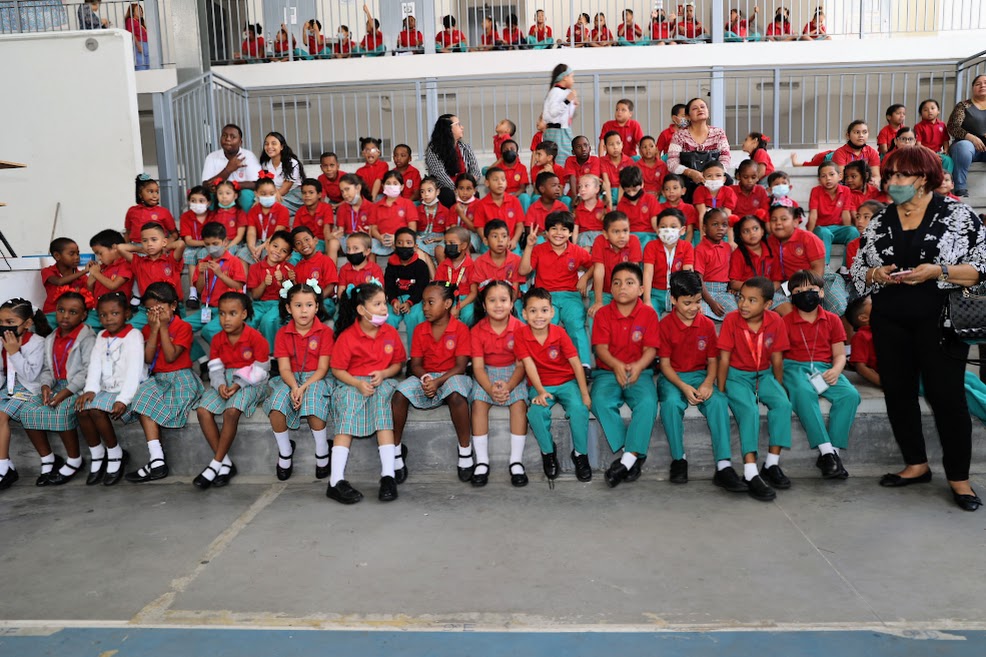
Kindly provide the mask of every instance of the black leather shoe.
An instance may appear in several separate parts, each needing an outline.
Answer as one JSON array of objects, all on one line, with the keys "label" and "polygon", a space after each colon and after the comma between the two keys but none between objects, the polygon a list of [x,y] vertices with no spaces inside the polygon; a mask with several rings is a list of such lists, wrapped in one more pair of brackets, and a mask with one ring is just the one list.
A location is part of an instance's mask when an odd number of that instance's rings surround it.
[{"label": "black leather shoe", "polygon": [[839,474],[834,478],[844,480],[849,478],[849,473],[845,468],[841,459],[840,455],[836,452],[835,457],[839,467]]},{"label": "black leather shoe", "polygon": [[[459,481],[465,483],[471,481],[475,467],[475,461],[472,465],[465,467],[457,467],[457,473]],[[457,458],[472,458],[472,451],[468,457],[462,457],[456,450],[456,454]]]},{"label": "black leather shoe", "polygon": [[169,467],[162,459],[153,459],[143,467],[135,471],[126,474],[125,478],[128,482],[135,483],[144,483],[165,478],[169,475]]},{"label": "black leather shoe", "polygon": [[238,474],[238,471],[235,464],[232,463],[226,474],[219,474],[215,479],[213,486],[218,488],[223,487],[229,484],[230,480]]},{"label": "black leather shoe", "polygon": [[296,442],[290,439],[291,453],[287,456],[279,454],[279,460],[290,460],[292,464],[285,468],[282,468],[278,463],[276,466],[276,476],[279,481],[285,481],[289,479],[293,472],[293,457],[296,447]]},{"label": "black leather shoe", "polygon": [[474,468],[471,479],[472,485],[476,487],[483,487],[488,483],[489,465],[485,463],[479,463]]},{"label": "black leather shoe", "polygon": [[60,469],[65,463],[64,459],[58,455],[55,455],[55,459],[51,470],[46,473],[39,474],[36,480],[35,485],[38,487],[42,487],[50,485],[52,476],[60,470]]},{"label": "black leather shoe", "polygon": [[[557,478],[560,470],[557,458],[557,452],[554,451],[550,453],[542,453],[543,468],[545,476],[550,480]],[[557,449],[553,442],[553,448]]]},{"label": "black leather shoe", "polygon": [[761,501],[773,501],[776,497],[776,492],[759,474],[747,482],[748,490],[749,495],[755,499]]},{"label": "black leather shoe", "polygon": [[[528,476],[526,474],[526,470],[521,462],[516,462],[510,464],[511,480],[511,484],[516,487],[525,487],[529,482]],[[515,465],[522,467],[522,472],[518,474],[514,474],[512,470]]]},{"label": "black leather shoe", "polygon": [[738,476],[737,472],[731,466],[717,471],[714,476],[714,484],[730,492],[747,492],[749,488],[748,484]]},{"label": "black leather shoe", "polygon": [[953,498],[956,504],[963,510],[973,512],[979,509],[982,505],[982,501],[973,490],[972,495],[963,494],[959,494],[953,491]]},{"label": "black leather shoe", "polygon": [[126,450],[123,450],[123,456],[119,459],[107,458],[107,463],[114,461],[119,461],[120,465],[117,471],[113,473],[107,471],[104,475],[102,480],[103,486],[112,486],[117,484],[123,478],[126,466],[128,465],[130,459],[129,454]]},{"label": "black leather shoe", "polygon": [[625,478],[625,482],[629,483],[637,480],[641,476],[642,466],[648,457],[645,456],[639,456],[635,462],[628,470],[627,476]]},{"label": "black leather shoe", "polygon": [[19,479],[19,475],[17,470],[13,468],[10,468],[6,475],[0,476],[0,490],[4,490],[8,488]]},{"label": "black leather shoe", "polygon": [[345,480],[340,480],[335,486],[329,485],[326,491],[326,496],[343,504],[354,504],[362,500],[363,496],[359,491],[355,489]]},{"label": "black leather shoe", "polygon": [[193,311],[201,309],[201,304],[198,298],[189,298],[185,303],[186,309]]},{"label": "black leather shoe", "polygon": [[580,482],[587,482],[591,480],[592,476],[592,469],[587,455],[576,455],[574,449],[571,453],[571,457],[574,463],[576,476]]},{"label": "black leather shoe", "polygon": [[[219,476],[219,471],[215,470],[210,464],[198,475],[193,480],[193,485],[200,490],[205,490],[211,487]],[[203,475],[206,470],[210,470],[215,474],[212,480]]]},{"label": "black leather shoe", "polygon": [[48,481],[49,485],[57,486],[67,484],[75,477],[82,465],[81,463],[77,468],[67,463],[64,463],[63,466],[72,469],[71,473],[67,475],[63,475],[60,470],[61,468],[56,468],[51,471],[48,476]]},{"label": "black leather shoe", "polygon": [[613,461],[604,474],[605,481],[610,488],[614,488],[627,478],[628,470],[621,460],[618,459]]},{"label": "black leather shoe", "polygon": [[683,459],[676,460],[673,460],[670,465],[670,482],[676,484],[684,484],[688,482],[688,467],[687,460]]},{"label": "black leather shoe", "polygon": [[848,473],[843,466],[841,460],[838,455],[833,452],[828,454],[820,454],[816,462],[816,466],[820,471],[824,479],[844,479],[848,478]]},{"label": "black leather shoe", "polygon": [[379,501],[384,502],[388,502],[396,500],[398,497],[398,488],[394,477],[386,476],[380,478],[380,486],[378,496]]},{"label": "black leather shoe", "polygon": [[762,468],[760,474],[773,488],[782,490],[791,488],[791,480],[786,476],[778,465]]},{"label": "black leather shoe", "polygon": [[401,468],[395,471],[395,480],[397,484],[401,484],[405,482],[408,476],[407,460],[408,452],[406,445],[402,444],[400,446],[402,460],[404,464]]},{"label": "black leather shoe", "polygon": [[583,364],[583,372],[587,383],[591,382],[593,377],[591,368]]},{"label": "black leather shoe", "polygon": [[931,482],[932,478],[932,472],[930,469],[923,474],[917,477],[906,478],[894,473],[887,473],[879,480],[879,485],[885,487],[903,487],[914,484],[922,484]]},{"label": "black leather shoe", "polygon": [[[96,485],[102,482],[106,472],[107,458],[104,453],[104,457],[97,459],[92,459],[90,466],[90,471],[87,476],[86,483],[87,486],[91,486]],[[93,465],[98,465],[95,471],[91,470]]]},{"label": "black leather shoe", "polygon": [[316,479],[324,479],[330,476],[331,466],[331,460],[323,467],[317,466],[317,461],[324,458],[326,459],[330,459],[330,454],[320,456],[316,455],[316,468],[315,473]]}]

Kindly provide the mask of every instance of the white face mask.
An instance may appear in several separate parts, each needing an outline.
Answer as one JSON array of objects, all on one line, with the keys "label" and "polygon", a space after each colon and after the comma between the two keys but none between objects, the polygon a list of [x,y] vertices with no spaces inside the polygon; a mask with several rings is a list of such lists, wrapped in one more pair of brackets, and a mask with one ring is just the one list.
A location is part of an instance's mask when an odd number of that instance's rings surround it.
[{"label": "white face mask", "polygon": [[790,189],[789,185],[779,184],[773,187],[771,191],[773,197],[780,198],[786,197],[790,194]]},{"label": "white face mask", "polygon": [[398,197],[401,193],[402,189],[401,185],[388,184],[383,186],[383,193],[386,197],[390,198],[394,198]]},{"label": "white face mask", "polygon": [[426,206],[427,207],[433,207],[438,204],[439,200],[437,198],[430,202],[426,202],[422,200],[422,205]]},{"label": "white face mask", "polygon": [[347,204],[354,206],[360,203],[361,199],[361,195],[359,194],[355,194],[353,198],[350,200],[346,200]]},{"label": "white face mask", "polygon": [[663,227],[658,229],[658,236],[661,242],[669,246],[674,245],[680,238],[680,230],[672,227]]},{"label": "white face mask", "polygon": [[257,199],[261,207],[269,209],[276,203],[276,196],[258,196]]},{"label": "white face mask", "polygon": [[189,203],[189,208],[194,214],[199,215],[205,214],[208,210],[209,205],[206,203]]},{"label": "white face mask", "polygon": [[724,180],[708,180],[704,182],[704,186],[711,192],[715,193],[722,188],[725,182]]}]

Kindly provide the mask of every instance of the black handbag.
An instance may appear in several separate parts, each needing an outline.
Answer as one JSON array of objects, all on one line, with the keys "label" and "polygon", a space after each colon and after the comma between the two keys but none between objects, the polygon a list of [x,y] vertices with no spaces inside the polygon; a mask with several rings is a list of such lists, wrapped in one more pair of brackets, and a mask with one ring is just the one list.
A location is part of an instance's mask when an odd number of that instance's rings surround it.
[{"label": "black handbag", "polygon": [[979,344],[986,343],[986,289],[982,286],[975,286],[952,291],[948,294],[943,311],[943,327],[951,331],[959,339],[970,344]]},{"label": "black handbag", "polygon": [[708,151],[684,151],[680,153],[679,160],[682,165],[689,169],[701,172],[708,163],[714,161],[718,161],[720,157],[720,151],[716,150],[710,150]]}]

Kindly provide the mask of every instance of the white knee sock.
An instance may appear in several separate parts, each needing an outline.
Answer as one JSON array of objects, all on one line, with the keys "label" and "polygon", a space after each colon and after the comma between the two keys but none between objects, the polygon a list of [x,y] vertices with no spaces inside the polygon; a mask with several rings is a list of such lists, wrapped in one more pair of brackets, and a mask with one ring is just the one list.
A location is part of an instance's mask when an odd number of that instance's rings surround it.
[{"label": "white knee sock", "polygon": [[159,460],[164,461],[164,454],[163,449],[159,440],[148,441],[147,445],[151,461]]},{"label": "white knee sock", "polygon": [[189,300],[198,299],[198,291],[194,284],[190,286],[189,293]]},{"label": "white knee sock", "polygon": [[779,464],[779,459],[780,455],[776,454],[768,453],[766,456],[765,465],[765,469]]},{"label": "white knee sock", "polygon": [[631,468],[636,462],[638,458],[634,453],[625,451],[624,452],[620,460],[620,461],[627,469]]},{"label": "white knee sock", "polygon": [[458,446],[458,468],[467,468],[473,465],[472,451],[471,447],[466,447]]},{"label": "white knee sock", "polygon": [[337,446],[333,446],[331,453],[331,460],[330,485],[335,486],[341,480],[345,479],[345,469],[350,451],[348,447]]},{"label": "white knee sock", "polygon": [[118,443],[117,446],[111,448],[107,448],[106,452],[107,460],[106,471],[109,475],[118,472],[122,464],[120,460],[115,461],[111,459],[122,459],[123,455],[123,449]]},{"label": "white knee sock", "polygon": [[[511,434],[510,439],[511,443],[509,463],[522,463],[523,459],[523,454],[527,436],[523,435]],[[511,466],[511,474],[521,474],[525,471],[521,465]]]},{"label": "white knee sock", "polygon": [[378,450],[381,463],[381,477],[394,477],[395,473],[395,467],[394,469],[395,460],[394,456],[395,448],[393,444],[388,445],[382,445],[378,446]]},{"label": "white knee sock", "polygon": [[818,449],[821,455],[830,454],[835,453],[835,450],[830,442],[826,442],[818,445]]},{"label": "white knee sock", "polygon": [[489,464],[488,442],[489,438],[488,434],[483,435],[473,435],[472,440],[473,446],[475,450],[477,464]]},{"label": "white knee sock", "polygon": [[68,476],[79,469],[84,461],[80,455],[79,457],[66,459],[66,464],[62,466],[59,471],[63,476]]},{"label": "white knee sock", "polygon": [[[329,443],[327,439],[327,429],[318,430],[312,429],[311,431],[315,444],[316,464],[319,468],[328,465],[329,457]],[[317,458],[322,455],[324,458]]]},{"label": "white knee sock", "polygon": [[395,470],[399,470],[404,467],[404,461],[402,455],[402,445],[395,445],[395,451],[394,453],[395,457],[394,462],[395,466]]},{"label": "white knee sock", "polygon": [[[286,430],[285,432],[272,432],[277,443],[279,453],[278,466],[282,468],[286,468],[291,466],[293,453],[289,438],[289,434]],[[288,458],[282,458],[286,456]]]},{"label": "white knee sock", "polygon": [[744,478],[746,481],[750,481],[754,478],[759,475],[759,472],[756,463],[744,463]]},{"label": "white knee sock", "polygon": [[48,453],[50,454],[41,458],[41,474],[48,474],[52,471],[55,461],[55,457],[54,453]]},{"label": "white knee sock", "polygon": [[0,459],[0,476],[5,476],[12,467],[12,462],[8,459]]}]

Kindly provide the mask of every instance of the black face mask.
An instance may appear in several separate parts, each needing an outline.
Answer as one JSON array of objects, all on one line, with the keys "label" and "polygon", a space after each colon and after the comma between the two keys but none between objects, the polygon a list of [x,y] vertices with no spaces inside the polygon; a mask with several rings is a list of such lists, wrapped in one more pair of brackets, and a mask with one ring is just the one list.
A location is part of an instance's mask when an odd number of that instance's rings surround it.
[{"label": "black face mask", "polygon": [[4,340],[8,333],[13,333],[15,338],[18,337],[19,326],[0,326],[0,341]]},{"label": "black face mask", "polygon": [[642,196],[644,191],[642,187],[637,193],[633,194],[627,193],[629,192],[624,192],[624,197],[628,199],[629,201],[634,202]]},{"label": "black face mask", "polygon": [[502,152],[502,158],[504,162],[508,164],[512,164],[516,162],[518,158],[518,152],[515,150],[507,150]]},{"label": "black face mask", "polygon": [[445,246],[445,253],[448,258],[454,260],[459,256],[460,252],[460,248],[458,244],[449,244]]},{"label": "black face mask", "polygon": [[809,290],[796,293],[791,296],[791,303],[798,309],[804,312],[811,312],[818,308],[821,301],[819,292],[815,290]]},{"label": "black face mask", "polygon": [[366,254],[359,252],[361,253],[347,253],[346,257],[350,264],[354,266],[358,266],[364,262],[366,258]]},{"label": "black face mask", "polygon": [[401,261],[406,261],[412,258],[415,252],[414,247],[396,247],[395,252],[398,257]]}]

